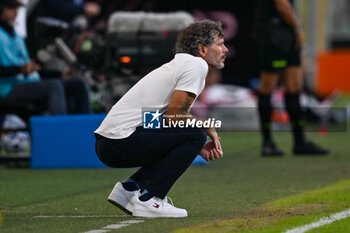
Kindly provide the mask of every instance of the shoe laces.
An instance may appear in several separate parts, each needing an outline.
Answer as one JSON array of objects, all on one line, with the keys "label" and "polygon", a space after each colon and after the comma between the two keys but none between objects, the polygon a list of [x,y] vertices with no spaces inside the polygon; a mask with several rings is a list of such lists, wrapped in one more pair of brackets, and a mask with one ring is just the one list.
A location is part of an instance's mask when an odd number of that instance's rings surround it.
[{"label": "shoe laces", "polygon": [[[174,205],[172,199],[170,197],[166,196],[164,199],[165,202],[172,205],[173,207]],[[169,202],[170,200],[170,204]]]},{"label": "shoe laces", "polygon": [[155,199],[164,204],[168,204],[174,206],[172,199],[169,197],[167,196],[163,199],[162,199],[155,197]]}]

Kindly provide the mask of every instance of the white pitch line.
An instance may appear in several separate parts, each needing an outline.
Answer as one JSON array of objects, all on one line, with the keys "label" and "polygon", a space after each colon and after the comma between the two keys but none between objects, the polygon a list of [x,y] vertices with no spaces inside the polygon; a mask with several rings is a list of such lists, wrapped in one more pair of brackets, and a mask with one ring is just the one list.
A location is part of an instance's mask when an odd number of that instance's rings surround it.
[{"label": "white pitch line", "polygon": [[128,226],[132,224],[135,224],[140,223],[145,221],[143,220],[126,220],[128,221],[123,221],[118,224],[107,225],[107,226],[102,227],[102,229],[98,229],[85,232],[82,233],[105,233],[110,231],[111,230],[120,229],[120,228]]},{"label": "white pitch line", "polygon": [[49,216],[42,215],[40,216],[34,216],[34,218],[126,218],[126,217],[130,218],[132,216],[126,215],[81,215],[73,216],[67,215]]},{"label": "white pitch line", "polygon": [[340,220],[345,218],[350,217],[350,209],[334,214],[333,215],[321,218],[319,221],[306,225],[289,230],[288,230],[283,233],[303,233],[312,229],[320,227],[324,225],[329,224],[335,221]]},{"label": "white pitch line", "polygon": [[86,233],[105,233],[109,231],[110,230],[91,230],[93,231],[83,232]]}]

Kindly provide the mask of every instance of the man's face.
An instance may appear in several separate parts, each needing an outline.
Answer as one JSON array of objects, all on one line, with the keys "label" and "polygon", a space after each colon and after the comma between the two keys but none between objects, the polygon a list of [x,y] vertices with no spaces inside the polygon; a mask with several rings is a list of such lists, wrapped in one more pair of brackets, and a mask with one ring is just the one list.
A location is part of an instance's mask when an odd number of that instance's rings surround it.
[{"label": "man's face", "polygon": [[1,19],[7,22],[11,25],[14,25],[14,23],[18,13],[18,7],[11,8],[9,7],[3,7],[3,10],[1,15]]},{"label": "man's face", "polygon": [[224,63],[228,50],[226,46],[224,44],[224,39],[221,37],[217,36],[213,43],[209,46],[204,46],[205,51],[206,51],[204,56],[202,56],[203,58],[209,65],[218,69],[222,69],[224,67]]}]

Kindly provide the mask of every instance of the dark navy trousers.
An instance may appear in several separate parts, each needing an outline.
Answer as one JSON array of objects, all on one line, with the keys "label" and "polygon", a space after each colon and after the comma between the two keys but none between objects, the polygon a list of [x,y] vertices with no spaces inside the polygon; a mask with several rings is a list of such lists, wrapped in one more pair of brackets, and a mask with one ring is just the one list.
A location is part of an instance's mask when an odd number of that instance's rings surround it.
[{"label": "dark navy trousers", "polygon": [[203,128],[177,128],[154,130],[149,130],[138,127],[134,133],[125,139],[108,139],[95,133],[96,140],[95,149],[99,158],[105,165],[116,168],[141,167],[131,178],[137,182],[142,189],[146,189],[155,196],[163,199],[177,179],[179,178],[190,165],[203,147],[206,141],[206,130]]}]

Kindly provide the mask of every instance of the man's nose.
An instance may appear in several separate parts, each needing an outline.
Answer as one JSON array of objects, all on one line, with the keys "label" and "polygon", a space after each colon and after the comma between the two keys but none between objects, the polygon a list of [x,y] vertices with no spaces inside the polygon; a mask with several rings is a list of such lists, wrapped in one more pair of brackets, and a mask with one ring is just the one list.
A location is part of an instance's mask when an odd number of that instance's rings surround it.
[{"label": "man's nose", "polygon": [[226,54],[228,52],[228,48],[224,45],[223,53]]}]

